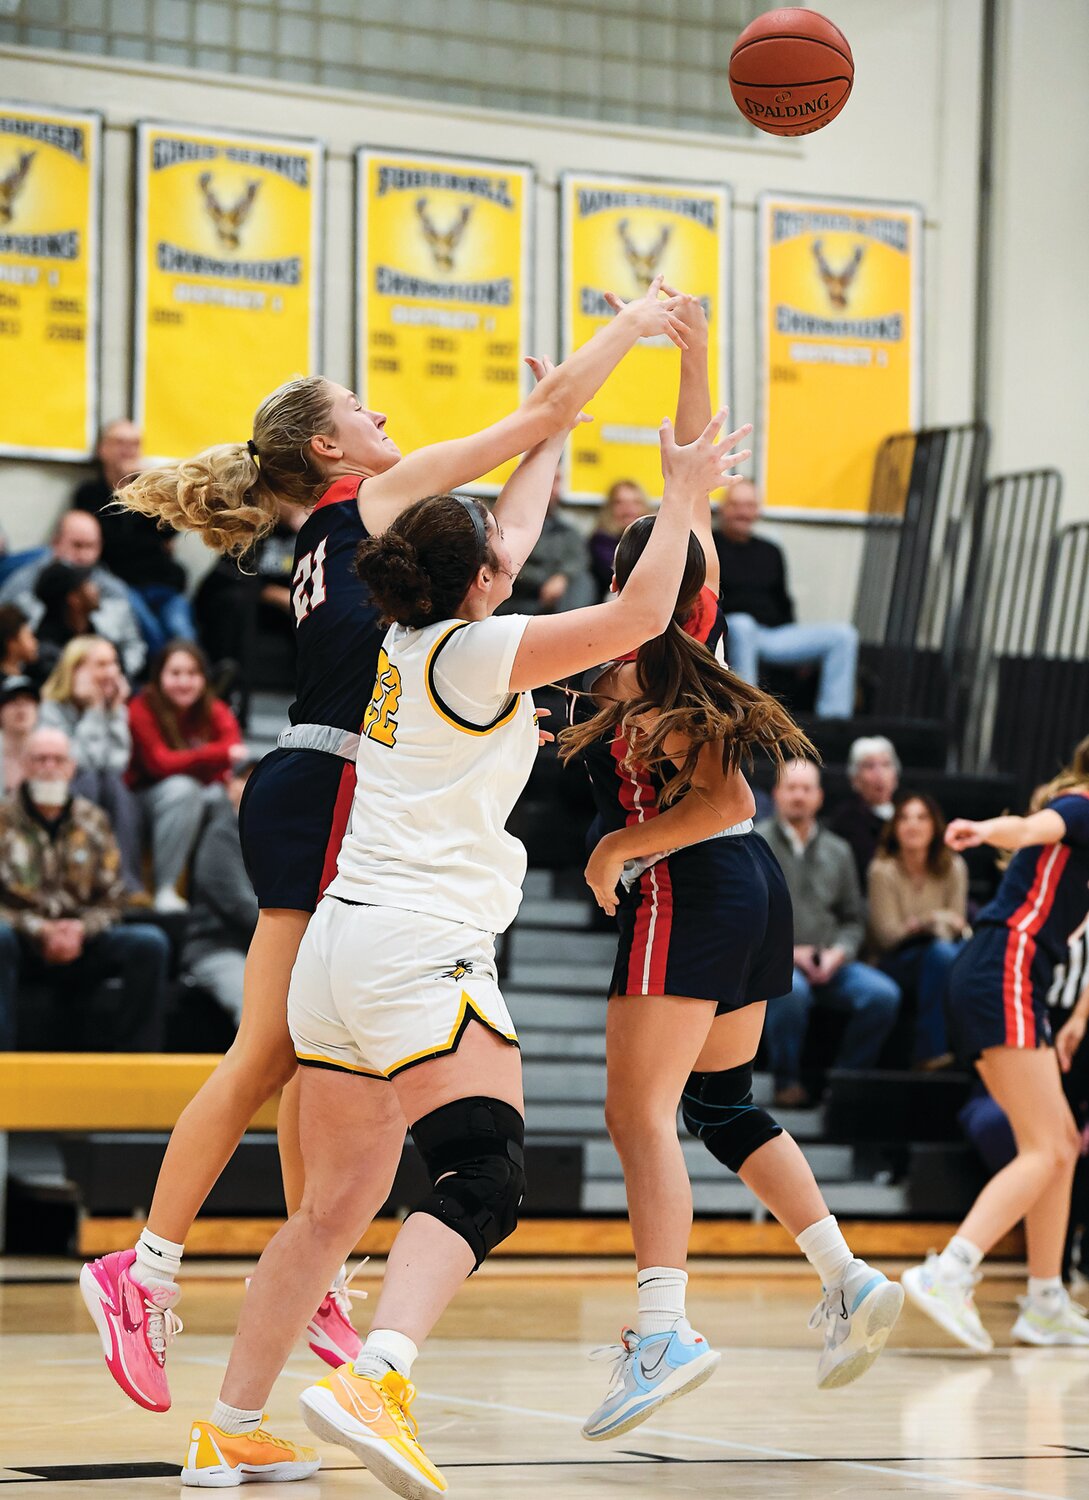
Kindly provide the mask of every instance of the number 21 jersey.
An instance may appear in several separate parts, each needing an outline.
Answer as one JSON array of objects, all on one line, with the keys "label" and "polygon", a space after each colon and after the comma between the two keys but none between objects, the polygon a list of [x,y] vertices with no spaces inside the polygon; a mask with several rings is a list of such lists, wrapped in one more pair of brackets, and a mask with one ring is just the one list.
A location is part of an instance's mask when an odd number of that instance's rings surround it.
[{"label": "number 21 jersey", "polygon": [[289,712],[290,723],[328,725],[357,735],[372,692],[384,629],[379,622],[379,613],[353,566],[356,550],[367,534],[358,511],[359,476],[346,476],[331,483],[299,531],[296,541],[291,593],[296,632],[296,698]]}]

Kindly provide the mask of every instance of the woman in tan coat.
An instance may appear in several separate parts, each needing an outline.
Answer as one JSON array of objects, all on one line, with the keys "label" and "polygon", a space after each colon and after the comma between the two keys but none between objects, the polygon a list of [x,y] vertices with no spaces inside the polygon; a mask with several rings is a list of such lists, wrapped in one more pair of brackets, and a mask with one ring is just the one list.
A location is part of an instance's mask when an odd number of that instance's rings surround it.
[{"label": "woman in tan coat", "polygon": [[875,961],[900,984],[905,994],[916,994],[914,1065],[923,1068],[940,1066],[948,1057],[944,1003],[949,973],[969,934],[967,919],[967,867],[963,858],[944,846],[945,820],[936,802],[928,794],[911,793],[901,798],[884,832],[879,850],[868,871],[869,927],[868,944]]}]

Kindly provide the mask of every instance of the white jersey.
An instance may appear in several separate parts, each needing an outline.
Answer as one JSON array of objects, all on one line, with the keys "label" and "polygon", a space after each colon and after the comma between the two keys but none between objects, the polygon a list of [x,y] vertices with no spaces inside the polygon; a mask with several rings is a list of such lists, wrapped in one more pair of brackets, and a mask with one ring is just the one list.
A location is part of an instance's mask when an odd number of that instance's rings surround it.
[{"label": "white jersey", "polygon": [[357,784],[350,823],[328,893],[350,901],[427,913],[495,934],[507,929],[517,913],[526,866],[525,848],[504,827],[530,775],[539,742],[531,695],[510,693],[510,672],[529,618],[509,616],[476,622],[449,620],[417,630],[395,625],[388,631],[380,654],[374,691],[364,721],[357,758]]}]

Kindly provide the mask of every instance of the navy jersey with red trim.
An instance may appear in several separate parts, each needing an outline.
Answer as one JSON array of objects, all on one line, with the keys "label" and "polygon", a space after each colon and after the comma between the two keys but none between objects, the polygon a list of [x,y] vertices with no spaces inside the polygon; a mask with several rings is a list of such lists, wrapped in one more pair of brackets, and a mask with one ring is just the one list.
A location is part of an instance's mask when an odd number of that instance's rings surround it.
[{"label": "navy jersey with red trim", "polygon": [[385,631],[366,588],[353,569],[356,550],[367,534],[359,514],[357,499],[360,478],[348,476],[333,483],[312,511],[297,535],[292,580],[292,600],[296,629],[296,697],[289,714],[291,724],[307,723],[332,726],[358,734],[374,686],[379,651]]},{"label": "navy jersey with red trim", "polygon": [[1070,939],[1089,914],[1089,794],[1077,792],[1059,796],[1047,806],[1061,815],[1067,832],[1060,843],[1021,849],[1013,856],[994,899],[980,912],[976,925],[1003,926],[1029,936],[1053,964],[1066,959]]},{"label": "navy jersey with red trim", "polygon": [[[601,737],[586,747],[581,757],[586,767],[599,820],[593,831],[593,838],[657,816],[659,795],[665,783],[663,778],[637,763],[626,769],[622,764],[627,751],[627,742],[618,736],[611,740]],[[695,610],[685,625],[686,632],[702,641],[722,661],[721,645],[725,635],[725,620],[718,600],[711,589],[704,588]],[[585,722],[597,711],[589,690],[585,690],[570,699],[569,716],[571,722]],[[596,671],[587,675],[589,688],[600,672]],[[635,652],[623,660],[634,660]]]}]

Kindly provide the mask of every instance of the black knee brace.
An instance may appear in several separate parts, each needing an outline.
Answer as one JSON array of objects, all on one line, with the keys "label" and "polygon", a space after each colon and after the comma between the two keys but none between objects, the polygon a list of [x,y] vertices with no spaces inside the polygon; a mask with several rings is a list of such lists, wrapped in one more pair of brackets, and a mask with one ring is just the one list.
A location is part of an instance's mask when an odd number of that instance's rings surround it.
[{"label": "black knee brace", "polygon": [[469,1097],[446,1104],[418,1120],[410,1130],[427,1169],[434,1190],[414,1211],[430,1214],[461,1236],[473,1251],[477,1268],[491,1251],[514,1231],[525,1187],[523,1118],[511,1105],[490,1097]]},{"label": "black knee brace", "polygon": [[734,1068],[717,1072],[692,1072],[682,1094],[682,1117],[688,1130],[701,1140],[714,1157],[736,1173],[752,1153],[783,1131],[769,1113],[752,1103],[753,1066],[751,1062]]}]

